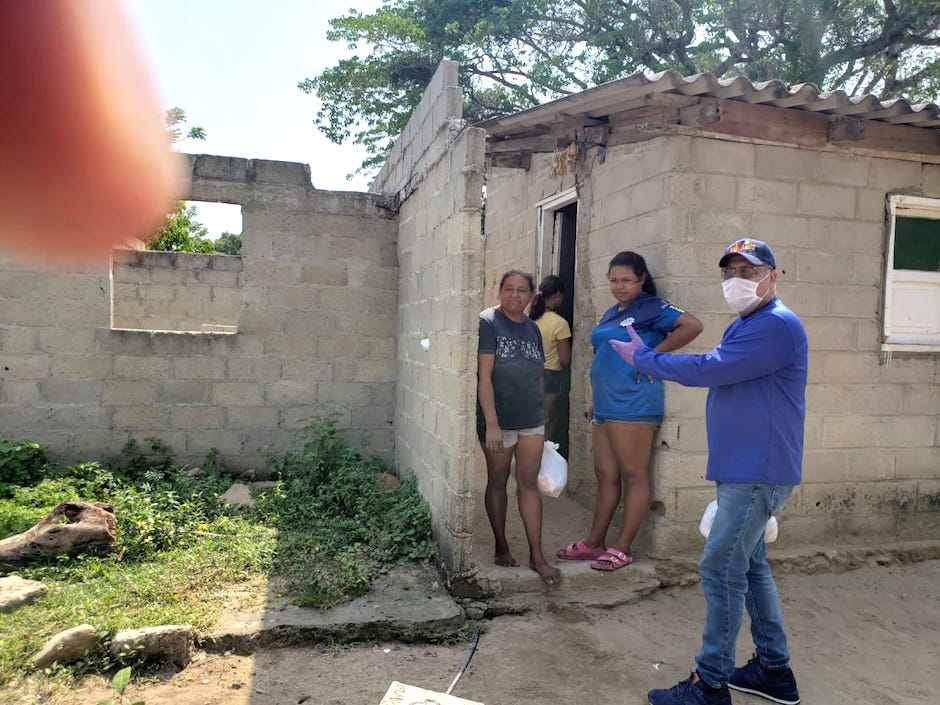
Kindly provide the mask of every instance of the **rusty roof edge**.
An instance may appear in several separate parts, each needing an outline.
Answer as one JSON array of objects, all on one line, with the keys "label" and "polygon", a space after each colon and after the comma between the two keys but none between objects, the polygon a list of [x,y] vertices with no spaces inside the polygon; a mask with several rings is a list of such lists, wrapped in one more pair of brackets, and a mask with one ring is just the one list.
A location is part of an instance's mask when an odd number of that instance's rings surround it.
[{"label": "rusty roof edge", "polygon": [[683,76],[673,69],[651,75],[639,73],[600,85],[512,114],[489,119],[475,124],[492,136],[503,137],[544,124],[554,122],[562,115],[597,115],[599,110],[615,108],[617,103],[652,93],[676,93],[693,96],[704,96],[764,104],[787,108],[805,110],[838,116],[851,115],[903,125],[903,116],[911,115],[911,125],[935,130],[934,121],[940,119],[940,106],[934,103],[912,103],[903,97],[881,100],[871,95],[853,97],[840,90],[823,92],[813,83],[788,84],[778,79],[756,82],[742,76],[720,78],[710,73]]}]

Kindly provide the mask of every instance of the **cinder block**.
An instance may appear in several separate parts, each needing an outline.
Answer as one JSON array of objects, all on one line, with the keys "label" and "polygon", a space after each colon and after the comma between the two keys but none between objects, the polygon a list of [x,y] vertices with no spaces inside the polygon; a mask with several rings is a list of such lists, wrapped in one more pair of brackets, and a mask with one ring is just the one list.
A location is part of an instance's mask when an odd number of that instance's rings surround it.
[{"label": "cinder block", "polygon": [[802,473],[804,477],[811,477],[818,481],[833,482],[845,480],[847,476],[847,468],[846,451],[839,449],[834,450],[826,449],[804,450]]},{"label": "cinder block", "polygon": [[920,188],[924,172],[924,166],[919,162],[877,158],[872,158],[869,171],[868,187],[886,192],[890,191],[916,189]]},{"label": "cinder block", "polygon": [[825,447],[832,448],[867,448],[871,446],[881,447],[890,446],[890,441],[884,437],[884,431],[880,417],[853,415],[849,416],[835,417],[828,417],[823,420],[823,430],[822,441]]},{"label": "cinder block", "polygon": [[816,183],[801,183],[799,187],[798,212],[802,214],[841,218],[854,218],[856,214],[856,198],[857,190],[851,187],[843,186],[829,186]]},{"label": "cinder block", "polygon": [[756,172],[758,176],[801,183],[812,182],[817,169],[820,153],[814,150],[807,150],[785,147],[757,145],[755,149]]},{"label": "cinder block", "polygon": [[215,406],[197,405],[176,405],[170,415],[171,429],[190,430],[197,429],[200,433],[208,429],[220,429],[225,428],[225,411],[221,408]]},{"label": "cinder block", "polygon": [[849,316],[871,320],[877,317],[881,311],[881,289],[871,286],[846,286],[832,288],[829,292],[829,309],[828,313],[834,316]]},{"label": "cinder block", "polygon": [[[862,449],[849,450],[845,452],[848,471],[846,479],[854,483],[862,481],[883,480],[890,480],[895,478],[896,474],[895,466],[896,454],[894,450],[888,450],[880,448],[866,448]],[[819,476],[822,481],[839,479]]]},{"label": "cinder block", "polygon": [[859,221],[864,222],[874,222],[879,224],[884,223],[886,219],[885,194],[882,190],[859,188],[857,195],[857,205],[856,216]]},{"label": "cinder block", "polygon": [[247,408],[231,407],[225,410],[225,428],[233,430],[277,429],[279,422],[280,409],[276,407],[251,407]]},{"label": "cinder block", "polygon": [[813,414],[842,416],[858,413],[870,415],[896,415],[901,413],[903,390],[901,385],[858,384],[853,385],[817,384],[808,386],[806,393],[806,405],[813,410]]},{"label": "cinder block", "polygon": [[875,222],[860,222],[856,220],[846,220],[834,219],[827,221],[829,227],[828,238],[828,246],[832,251],[841,252],[857,252],[880,256],[883,252],[885,239],[884,240],[885,225],[883,221]]},{"label": "cinder block", "polygon": [[866,285],[879,287],[883,286],[884,276],[884,259],[882,255],[867,255],[860,253],[855,253],[852,258],[854,265],[853,283],[860,285]]},{"label": "cinder block", "polygon": [[170,412],[167,407],[145,406],[123,406],[115,409],[113,415],[113,428],[117,431],[139,431],[148,436],[159,436],[163,429],[168,428]]},{"label": "cinder block", "polygon": [[862,186],[868,183],[871,158],[866,156],[829,152],[820,152],[817,159],[814,179],[817,183],[856,186]]},{"label": "cinder block", "polygon": [[934,164],[922,164],[923,169],[922,186],[925,195],[935,197],[940,197],[940,165]]},{"label": "cinder block", "polygon": [[846,351],[855,349],[857,338],[857,325],[855,319],[827,319],[807,318],[802,320],[807,334],[810,349],[817,351]]},{"label": "cinder block", "polygon": [[58,407],[51,413],[45,426],[52,431],[60,431],[73,433],[80,429],[81,433],[88,431],[111,429],[112,425],[112,419],[113,409],[96,405],[85,405],[77,402],[74,406]]},{"label": "cinder block", "polygon": [[713,139],[697,139],[692,142],[691,149],[691,170],[699,172],[732,174],[736,176],[753,174],[755,171],[757,154],[755,145],[741,142],[735,142]]},{"label": "cinder block", "polygon": [[759,212],[763,214],[771,213],[778,214],[789,214],[796,211],[798,195],[798,185],[793,183],[746,178],[741,178],[738,184],[738,200],[737,204],[740,209]]},{"label": "cinder block", "polygon": [[7,354],[4,350],[0,372],[4,380],[12,379],[16,380],[35,379],[43,380],[49,377],[49,372],[52,367],[52,356],[42,353],[38,354],[18,355]]},{"label": "cinder block", "polygon": [[900,448],[923,447],[930,447],[936,443],[935,434],[937,423],[937,415],[934,413],[930,415],[918,416],[911,415],[886,417],[882,418],[884,445],[890,447]]},{"label": "cinder block", "polygon": [[679,173],[665,175],[665,199],[659,203],[684,207],[704,207],[733,208],[736,203],[738,179],[731,176],[712,174]]},{"label": "cinder block", "polygon": [[211,392],[211,402],[215,405],[226,407],[231,406],[263,406],[262,384],[252,381],[242,382],[218,382],[213,385]]},{"label": "cinder block", "polygon": [[194,186],[201,179],[219,179],[240,182],[247,182],[250,160],[242,158],[225,157],[210,155],[194,155],[193,173],[193,182]]},{"label": "cinder block", "polygon": [[168,379],[157,383],[157,403],[173,405],[194,404],[206,404],[209,400],[209,391],[212,383],[208,381],[187,379],[187,380]]},{"label": "cinder block", "polygon": [[[35,380],[17,380],[0,378],[0,417],[8,413],[15,413],[17,405],[30,405],[38,403],[40,398],[39,387],[39,382]],[[3,408],[10,405],[12,409]]]},{"label": "cinder block", "polygon": [[[903,385],[903,393],[902,410],[905,415],[921,415],[940,414],[940,386],[933,384]],[[938,469],[940,469],[940,464],[937,464]]]},{"label": "cinder block", "polygon": [[170,361],[164,357],[148,356],[114,355],[114,377],[118,379],[165,379],[170,369]]},{"label": "cinder block", "polygon": [[246,451],[253,452],[255,448],[245,448],[242,432],[222,429],[211,429],[187,435],[185,452],[189,455],[196,457],[204,457],[212,450],[217,448],[223,458],[238,458],[246,454]]},{"label": "cinder block", "polygon": [[226,360],[222,357],[182,357],[172,360],[169,373],[172,378],[179,380],[224,380],[226,376]]},{"label": "cinder block", "polygon": [[101,404],[112,406],[140,406],[157,403],[158,397],[158,381],[152,381],[108,379],[103,382],[100,397]]},{"label": "cinder block", "polygon": [[308,404],[315,401],[317,397],[317,384],[305,381],[281,380],[275,382],[271,382],[263,384],[263,396],[265,404],[275,406]]}]

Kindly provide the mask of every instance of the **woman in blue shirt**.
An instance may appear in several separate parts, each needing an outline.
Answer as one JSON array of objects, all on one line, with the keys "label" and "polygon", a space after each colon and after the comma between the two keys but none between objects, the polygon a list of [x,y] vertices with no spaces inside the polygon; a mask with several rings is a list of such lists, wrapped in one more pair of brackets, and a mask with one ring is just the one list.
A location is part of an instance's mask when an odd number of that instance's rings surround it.
[{"label": "woman in blue shirt", "polygon": [[[650,501],[648,469],[653,436],[663,417],[663,388],[660,380],[641,375],[621,358],[608,343],[612,340],[630,341],[625,327],[630,324],[649,347],[661,352],[675,351],[692,341],[704,328],[698,319],[656,296],[656,288],[643,256],[626,250],[619,253],[611,260],[608,271],[608,282],[616,303],[605,312],[590,334],[594,355],[590,372],[593,403],[587,414],[591,418],[595,473],[597,485],[592,524],[588,537],[558,550],[557,557],[570,560],[592,560],[591,567],[600,570],[616,570],[632,563],[631,545],[648,512]],[[621,528],[616,540],[609,545],[606,540],[609,525],[622,499],[624,507]]]}]

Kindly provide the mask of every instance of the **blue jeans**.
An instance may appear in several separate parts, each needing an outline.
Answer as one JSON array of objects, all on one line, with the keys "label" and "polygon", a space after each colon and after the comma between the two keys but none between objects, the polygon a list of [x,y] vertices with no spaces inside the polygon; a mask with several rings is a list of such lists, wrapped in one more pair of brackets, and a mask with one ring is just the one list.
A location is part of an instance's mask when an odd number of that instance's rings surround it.
[{"label": "blue jeans", "polygon": [[718,509],[704,548],[699,567],[702,588],[706,601],[706,613],[701,650],[696,659],[699,676],[709,687],[725,686],[735,666],[735,643],[742,623],[745,606],[751,619],[751,633],[760,663],[771,670],[788,667],[789,655],[778,594],[767,559],[764,534],[768,519],[782,509],[793,488],[787,485],[719,482],[717,488]]}]

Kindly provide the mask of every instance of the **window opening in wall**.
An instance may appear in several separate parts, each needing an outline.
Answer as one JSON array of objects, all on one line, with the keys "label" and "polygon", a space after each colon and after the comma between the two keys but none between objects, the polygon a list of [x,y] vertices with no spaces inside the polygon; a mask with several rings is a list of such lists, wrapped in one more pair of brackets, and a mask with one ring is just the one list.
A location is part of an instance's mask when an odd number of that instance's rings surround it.
[{"label": "window opening in wall", "polygon": [[940,351],[940,199],[895,195],[890,197],[883,322],[883,349],[889,351]]},{"label": "window opening in wall", "polygon": [[180,201],[168,215],[163,227],[144,242],[113,250],[111,261],[111,329],[214,334],[235,334],[243,302],[242,281],[242,214],[240,205],[208,202]]},{"label": "window opening in wall", "polygon": [[241,206],[236,204],[195,201],[179,201],[168,214],[162,227],[147,239],[145,243],[146,249],[156,251],[185,252],[207,254],[242,255],[242,219]]}]

